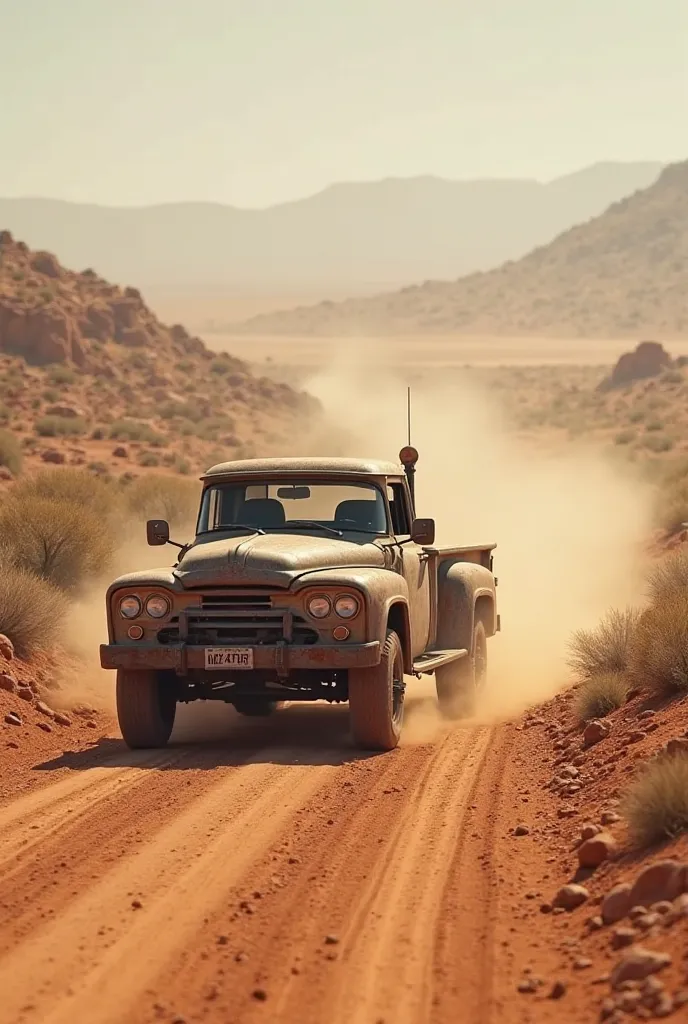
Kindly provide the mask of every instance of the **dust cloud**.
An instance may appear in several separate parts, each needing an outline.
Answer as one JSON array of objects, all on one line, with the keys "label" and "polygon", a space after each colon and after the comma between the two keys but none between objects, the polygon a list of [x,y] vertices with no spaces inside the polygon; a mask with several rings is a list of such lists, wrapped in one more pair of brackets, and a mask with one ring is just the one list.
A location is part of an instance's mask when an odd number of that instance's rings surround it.
[{"label": "dust cloud", "polygon": [[[321,401],[330,420],[350,435],[335,453],[397,460],[400,447],[406,443],[406,384],[412,384],[412,441],[420,454],[416,477],[417,515],[436,518],[438,545],[498,542],[494,561],[502,631],[489,644],[490,680],[479,716],[484,720],[505,719],[567,686],[566,647],[572,629],[594,625],[607,608],[642,600],[644,548],[650,526],[650,490],[596,451],[568,443],[548,449],[517,437],[493,397],[469,370],[390,372],[389,352],[371,341],[369,361],[364,367],[342,354],[335,363],[303,385]],[[422,697],[432,691],[425,680],[409,683],[409,736],[427,740],[442,725],[434,701]]]}]

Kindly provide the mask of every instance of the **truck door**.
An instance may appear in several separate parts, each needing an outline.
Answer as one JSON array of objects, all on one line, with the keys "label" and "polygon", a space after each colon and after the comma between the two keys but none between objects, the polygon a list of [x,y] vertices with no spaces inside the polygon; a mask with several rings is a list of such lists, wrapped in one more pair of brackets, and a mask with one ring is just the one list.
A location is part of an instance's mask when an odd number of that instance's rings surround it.
[{"label": "truck door", "polygon": [[400,553],[400,570],[408,585],[412,653],[415,658],[427,649],[431,617],[430,610],[430,588],[428,560],[421,547],[409,541],[411,526],[411,514],[405,487],[401,482],[388,484],[388,495],[394,531],[397,540],[405,540],[404,544],[397,549]]}]

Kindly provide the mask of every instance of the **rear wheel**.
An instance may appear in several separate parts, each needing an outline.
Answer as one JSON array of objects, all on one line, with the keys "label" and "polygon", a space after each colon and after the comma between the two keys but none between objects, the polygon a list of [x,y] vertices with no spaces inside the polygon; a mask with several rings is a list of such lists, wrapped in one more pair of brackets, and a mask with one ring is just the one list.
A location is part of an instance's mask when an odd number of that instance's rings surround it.
[{"label": "rear wheel", "polygon": [[234,707],[239,714],[250,717],[266,717],[272,714],[282,706],[282,702],[259,697],[246,697],[244,698],[237,698],[234,702]]},{"label": "rear wheel", "polygon": [[369,750],[386,751],[394,749],[399,741],[403,721],[405,685],[402,648],[398,635],[393,631],[388,631],[380,663],[374,667],[349,671],[348,690],[351,728],[355,743],[360,748]]},{"label": "rear wheel", "polygon": [[474,713],[477,695],[485,684],[487,673],[487,639],[484,624],[481,620],[476,620],[473,633],[472,649],[467,656],[437,669],[435,674],[437,694],[440,710],[445,717],[455,719],[469,716]]},{"label": "rear wheel", "polygon": [[131,749],[164,747],[168,741],[174,724],[176,709],[176,697],[170,685],[159,673],[149,670],[135,670],[119,669],[117,673],[116,690],[116,701],[119,726],[125,742]]}]

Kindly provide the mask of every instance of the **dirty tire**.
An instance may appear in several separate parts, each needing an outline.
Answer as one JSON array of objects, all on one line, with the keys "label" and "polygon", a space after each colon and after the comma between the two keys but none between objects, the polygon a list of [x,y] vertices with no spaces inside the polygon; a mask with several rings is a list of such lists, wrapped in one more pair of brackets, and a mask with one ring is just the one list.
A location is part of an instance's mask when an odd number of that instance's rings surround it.
[{"label": "dirty tire", "polygon": [[399,636],[393,631],[388,631],[379,665],[365,669],[349,670],[349,704],[351,728],[355,744],[362,749],[378,751],[392,750],[397,746],[401,733],[404,705],[403,655]]},{"label": "dirty tire", "polygon": [[246,697],[248,698],[238,698],[234,703],[235,710],[240,714],[249,717],[266,717],[272,714],[283,706],[283,702],[256,697],[258,698]]},{"label": "dirty tire", "polygon": [[487,670],[487,647],[484,623],[480,620],[476,620],[473,635],[472,648],[468,656],[437,669],[435,674],[437,695],[441,713],[446,717],[454,719],[470,716],[474,712],[477,694],[485,683]]},{"label": "dirty tire", "polygon": [[176,700],[169,686],[161,675],[153,671],[140,671],[119,669],[117,673],[116,698],[118,721],[125,743],[132,749],[164,747],[167,743],[173,728],[176,710]]}]

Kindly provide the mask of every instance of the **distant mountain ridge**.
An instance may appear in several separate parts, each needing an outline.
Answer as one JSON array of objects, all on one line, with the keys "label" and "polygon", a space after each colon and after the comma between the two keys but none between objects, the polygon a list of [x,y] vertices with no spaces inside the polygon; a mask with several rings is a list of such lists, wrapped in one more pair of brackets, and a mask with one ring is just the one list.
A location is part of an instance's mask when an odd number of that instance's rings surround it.
[{"label": "distant mountain ridge", "polygon": [[331,302],[259,316],[232,328],[238,334],[322,335],[424,333],[547,336],[576,336],[592,338],[688,337],[688,161],[667,166],[653,185],[611,205],[603,214],[564,232],[548,245],[539,246],[520,260],[507,262],[497,269],[472,274],[451,282],[433,281],[374,297]]},{"label": "distant mountain ridge", "polygon": [[255,211],[212,203],[181,203],[135,208],[114,208],[42,198],[0,198],[0,225],[36,248],[57,251],[69,266],[95,269],[98,273],[123,285],[135,281],[138,286],[221,286],[229,288],[280,289],[336,286],[365,291],[408,284],[431,278],[453,278],[473,271],[489,269],[551,240],[563,230],[602,212],[609,204],[651,184],[663,167],[659,162],[597,164],[547,183],[525,180],[450,181],[430,176],[333,185],[313,196]]}]

